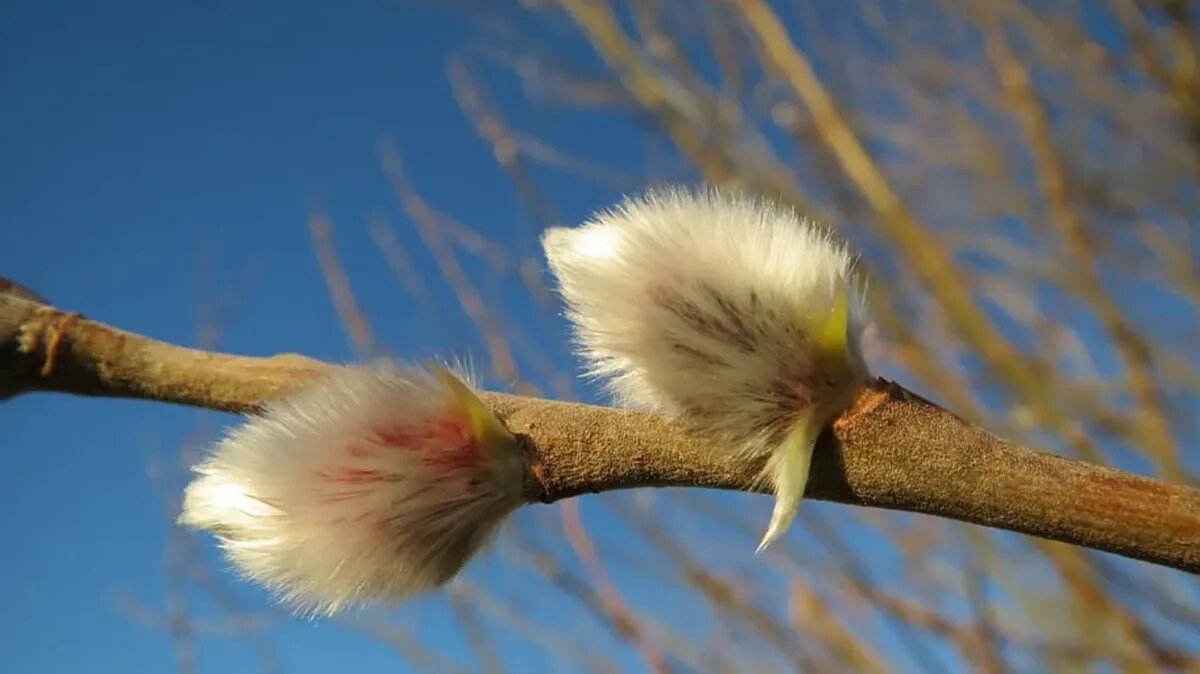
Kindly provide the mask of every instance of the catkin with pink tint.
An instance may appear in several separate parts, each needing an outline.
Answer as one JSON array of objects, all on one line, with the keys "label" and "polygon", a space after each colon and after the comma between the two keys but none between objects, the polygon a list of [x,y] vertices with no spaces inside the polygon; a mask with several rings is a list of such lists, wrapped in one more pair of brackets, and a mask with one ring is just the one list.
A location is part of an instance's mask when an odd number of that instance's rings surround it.
[{"label": "catkin with pink tint", "polygon": [[216,533],[229,560],[240,572],[276,593],[302,612],[331,614],[350,606],[377,600],[398,600],[439,586],[456,575],[520,503],[524,468],[520,445],[462,380],[447,370],[380,363],[334,369],[320,380],[267,405],[263,411],[232,431],[195,470],[198,476],[187,488],[181,522]]}]

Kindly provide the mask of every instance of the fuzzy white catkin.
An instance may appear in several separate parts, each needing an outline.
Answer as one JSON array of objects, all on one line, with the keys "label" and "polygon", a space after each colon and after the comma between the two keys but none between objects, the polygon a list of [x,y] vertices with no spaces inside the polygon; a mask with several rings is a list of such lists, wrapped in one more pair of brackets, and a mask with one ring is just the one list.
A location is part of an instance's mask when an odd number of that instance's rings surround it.
[{"label": "fuzzy white catkin", "polygon": [[855,258],[827,229],[772,201],[714,190],[671,189],[628,200],[576,228],[553,228],[543,236],[543,245],[575,328],[577,345],[591,375],[605,379],[620,404],[664,412],[723,440],[748,457],[769,457],[762,479],[774,486],[777,507],[760,549],[779,536],[792,520],[806,484],[812,448],[823,425],[850,404],[869,377],[859,344],[865,321],[861,290],[855,285]]},{"label": "fuzzy white catkin", "polygon": [[336,369],[320,380],[267,405],[263,411],[232,431],[195,470],[198,476],[186,489],[181,523],[215,532],[229,560],[241,573],[272,590],[302,613],[329,614],[373,600],[398,600],[436,587],[451,579],[491,537],[505,518],[520,504],[524,470],[519,445],[463,382],[449,372],[383,362]]}]

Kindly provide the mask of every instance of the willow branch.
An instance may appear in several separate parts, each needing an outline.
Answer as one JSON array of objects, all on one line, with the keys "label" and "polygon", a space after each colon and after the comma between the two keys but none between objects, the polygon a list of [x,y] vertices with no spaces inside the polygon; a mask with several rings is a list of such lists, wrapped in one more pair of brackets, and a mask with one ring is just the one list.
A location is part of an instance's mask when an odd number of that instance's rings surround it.
[{"label": "willow branch", "polygon": [[[1195,573],[1200,571],[1200,491],[1037,452],[998,438],[893,383],[878,380],[826,431],[818,447],[806,496],[841,503],[929,514],[1088,547]],[[315,378],[332,366],[294,354],[252,358],[183,348],[124,331],[0,291],[0,399],[32,391],[153,400],[237,413],[251,413],[267,400]],[[712,441],[651,414],[487,392],[484,399],[523,441],[527,451],[526,500],[547,503],[582,494],[634,487],[691,487],[748,490],[761,466],[736,460]]]}]

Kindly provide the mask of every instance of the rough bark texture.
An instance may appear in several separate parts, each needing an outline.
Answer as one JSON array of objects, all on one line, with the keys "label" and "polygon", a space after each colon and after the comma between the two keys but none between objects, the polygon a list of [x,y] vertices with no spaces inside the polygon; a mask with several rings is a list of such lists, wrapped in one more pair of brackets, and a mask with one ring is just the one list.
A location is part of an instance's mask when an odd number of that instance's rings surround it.
[{"label": "rough bark texture", "polygon": [[[895,384],[879,380],[827,430],[819,445],[807,491],[808,497],[851,504],[930,514],[1089,547],[1192,572],[1200,572],[1200,491],[1040,453],[1006,442]],[[263,401],[319,376],[330,365],[298,355],[247,357],[187,349],[125,332],[0,289],[0,400],[30,391],[54,391],[83,395],[147,399],[238,413],[252,413]],[[585,493],[637,487],[697,487],[749,490],[760,466],[736,461],[712,441],[650,414],[487,392],[485,399],[512,430],[525,438],[529,470],[525,494],[530,502],[550,502]]]}]

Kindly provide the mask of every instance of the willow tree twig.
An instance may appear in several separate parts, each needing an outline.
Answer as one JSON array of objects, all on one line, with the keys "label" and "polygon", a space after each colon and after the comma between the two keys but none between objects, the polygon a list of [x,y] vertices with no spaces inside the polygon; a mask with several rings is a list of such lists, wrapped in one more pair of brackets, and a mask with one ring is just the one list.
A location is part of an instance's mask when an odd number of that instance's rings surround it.
[{"label": "willow tree twig", "polygon": [[[891,382],[878,380],[822,435],[806,496],[829,501],[935,515],[1088,547],[1191,572],[1200,573],[1200,491],[1033,451],[998,438]],[[52,307],[0,292],[0,399],[36,390],[95,396],[148,399],[236,413],[253,412],[266,400],[320,375],[329,365],[297,355],[246,357],[184,348],[120,330]],[[547,503],[582,494],[634,487],[692,487],[749,490],[761,466],[737,460],[710,440],[651,414],[487,392],[483,398],[522,440],[527,452],[526,500]]]}]

